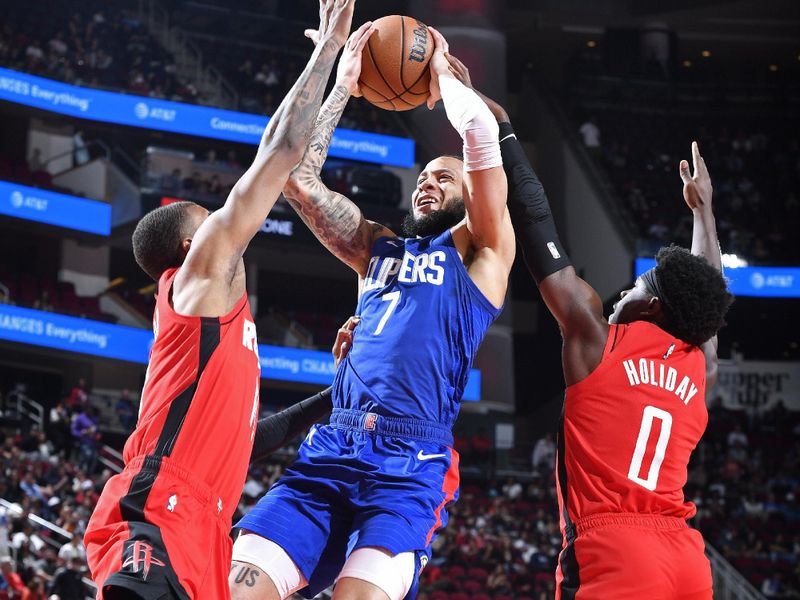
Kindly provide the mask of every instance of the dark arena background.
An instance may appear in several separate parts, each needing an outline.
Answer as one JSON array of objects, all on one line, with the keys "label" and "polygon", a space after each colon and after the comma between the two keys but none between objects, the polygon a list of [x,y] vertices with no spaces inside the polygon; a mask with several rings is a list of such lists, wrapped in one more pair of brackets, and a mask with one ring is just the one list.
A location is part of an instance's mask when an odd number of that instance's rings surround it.
[{"label": "dark arena background", "polygon": [[[709,425],[691,461],[685,494],[699,509],[691,524],[702,532],[713,571],[716,599],[800,598],[800,109],[800,4],[795,0],[358,0],[353,25],[389,14],[409,14],[441,30],[479,89],[506,107],[523,146],[546,187],[559,229],[577,271],[598,290],[609,314],[611,305],[660,246],[670,241],[689,247],[692,219],[683,201],[678,166],[697,139],[714,183],[714,205],[725,265],[736,299],[719,338],[720,378],[709,403]],[[310,0],[3,0],[0,4],[0,457],[0,598],[95,598],[80,540],[105,481],[121,469],[121,448],[135,425],[152,332],[153,284],[134,262],[130,237],[139,218],[153,208],[184,198],[216,210],[251,160],[267,119],[299,75],[312,49],[302,30],[317,26],[318,2]],[[554,476],[555,438],[563,397],[559,332],[518,254],[504,312],[489,332],[475,361],[455,431],[461,462],[461,492],[422,576],[420,598],[430,600],[553,599],[554,573],[561,542]],[[245,254],[249,296],[260,340],[262,414],[275,413],[330,384],[334,371],[330,350],[338,328],[356,308],[354,275],[323,248],[282,198]],[[461,150],[441,107],[390,113],[353,98],[340,121],[322,176],[329,187],[352,198],[369,218],[397,228],[408,210],[418,171],[434,156]],[[237,512],[244,515],[295,457],[299,440],[251,468]],[[79,428],[87,419],[96,424],[98,436]],[[66,583],[79,577],[84,576],[81,593]]]}]

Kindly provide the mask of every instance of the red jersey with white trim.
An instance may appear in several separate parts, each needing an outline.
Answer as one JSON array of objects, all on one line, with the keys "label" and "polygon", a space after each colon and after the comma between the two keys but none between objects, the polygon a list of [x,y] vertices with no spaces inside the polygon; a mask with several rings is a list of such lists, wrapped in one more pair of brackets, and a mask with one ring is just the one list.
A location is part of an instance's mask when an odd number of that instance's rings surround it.
[{"label": "red jersey with white trim", "polygon": [[690,519],[696,512],[695,504],[685,501],[683,492],[690,456],[705,430],[708,418],[705,400],[706,360],[701,350],[676,338],[651,322],[638,321],[625,325],[611,325],[601,363],[587,378],[567,388],[565,400],[557,473],[562,524],[565,517],[574,523],[587,516],[602,513],[634,513]]},{"label": "red jersey with white trim", "polygon": [[231,519],[240,496],[245,480],[258,418],[260,375],[256,329],[245,293],[227,315],[217,318],[179,315],[172,307],[170,301],[173,282],[179,269],[169,269],[160,278],[153,324],[155,337],[142,396],[137,427],[125,444],[124,459],[127,465],[136,457],[159,456],[190,473],[218,496],[218,511],[223,518]]}]

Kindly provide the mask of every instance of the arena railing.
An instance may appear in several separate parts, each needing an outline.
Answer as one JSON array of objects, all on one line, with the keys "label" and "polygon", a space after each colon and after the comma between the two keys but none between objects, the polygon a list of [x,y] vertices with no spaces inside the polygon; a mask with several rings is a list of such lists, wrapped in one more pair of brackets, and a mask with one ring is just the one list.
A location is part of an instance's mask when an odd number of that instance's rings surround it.
[{"label": "arena railing", "polygon": [[[72,539],[72,534],[66,530],[39,516],[28,511],[28,521],[35,527],[46,529],[64,539],[60,543],[52,537],[48,536],[40,538],[45,542],[57,550]],[[10,502],[4,498],[0,498],[0,508],[5,509],[6,513],[11,513],[17,516],[21,516],[25,513],[20,505],[15,503]],[[92,580],[86,577],[82,577],[82,581],[87,588],[95,591],[96,587]],[[86,596],[86,600],[94,600],[94,595]]]},{"label": "arena railing", "polygon": [[98,462],[99,462],[116,473],[120,473],[123,469],[124,462],[122,454],[110,446],[103,444],[100,447],[98,455]]},{"label": "arena railing", "polygon": [[766,600],[764,596],[712,546],[706,541],[706,554],[711,564],[713,583],[714,600]]},{"label": "arena railing", "polygon": [[238,94],[232,85],[214,68],[203,68],[203,54],[184,32],[177,27],[171,26],[168,11],[159,3],[154,0],[138,0],[138,15],[146,25],[151,34],[160,42],[163,47],[173,54],[181,76],[197,86],[198,90],[208,97],[212,105],[232,109],[238,105]]},{"label": "arena railing", "polygon": [[[44,409],[42,405],[35,401],[27,397],[24,393],[17,391],[13,391],[8,394],[8,399],[12,401],[15,407],[17,417],[25,417],[31,420],[37,426],[40,431],[43,431],[44,421]],[[9,405],[6,402],[6,407]]]}]

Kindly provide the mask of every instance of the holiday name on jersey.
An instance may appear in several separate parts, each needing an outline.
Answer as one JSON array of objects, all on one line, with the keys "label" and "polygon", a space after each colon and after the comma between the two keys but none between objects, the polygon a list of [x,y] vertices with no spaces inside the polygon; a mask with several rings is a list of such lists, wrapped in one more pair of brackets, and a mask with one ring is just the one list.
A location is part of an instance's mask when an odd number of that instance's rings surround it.
[{"label": "holiday name on jersey", "polygon": [[677,370],[651,359],[640,358],[637,363],[633,359],[623,360],[623,366],[631,386],[648,385],[657,387],[673,393],[682,400],[685,405],[697,394],[698,389],[688,376],[683,376],[679,384]]},{"label": "holiday name on jersey", "polygon": [[445,270],[442,265],[446,260],[446,255],[444,251],[438,250],[428,253],[423,253],[416,255],[406,252],[401,259],[390,257],[373,256],[370,261],[366,275],[363,291],[381,288],[385,286],[390,279],[396,275],[400,283],[425,283],[440,286],[444,283]]}]

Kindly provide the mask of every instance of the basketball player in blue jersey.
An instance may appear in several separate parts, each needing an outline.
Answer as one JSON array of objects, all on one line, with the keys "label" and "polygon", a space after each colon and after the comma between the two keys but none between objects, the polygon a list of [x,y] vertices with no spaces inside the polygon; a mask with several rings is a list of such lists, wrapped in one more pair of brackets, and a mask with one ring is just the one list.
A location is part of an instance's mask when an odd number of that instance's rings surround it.
[{"label": "basketball player in blue jersey", "polygon": [[458,456],[452,448],[452,428],[473,358],[489,326],[501,312],[515,250],[514,235],[506,205],[507,184],[502,165],[496,120],[480,98],[451,74],[447,59],[448,45],[440,33],[429,30],[436,47],[430,64],[432,74],[430,108],[441,98],[448,118],[463,138],[463,161],[446,155],[429,162],[419,176],[402,238],[380,224],[366,220],[357,206],[347,198],[326,188],[319,177],[332,134],[350,96],[356,93],[363,44],[348,43],[339,64],[336,84],[320,113],[305,155],[283,193],[321,242],[359,275],[358,325],[352,350],[339,366],[334,381],[330,424],[314,428],[302,445],[296,462],[238,526],[243,531],[234,544],[233,573],[245,568],[257,573],[249,587],[231,580],[232,600],[282,600],[297,591],[310,598],[336,581],[334,599],[397,600],[415,595],[417,578],[428,559],[432,540],[447,521],[447,505],[458,498]]}]

